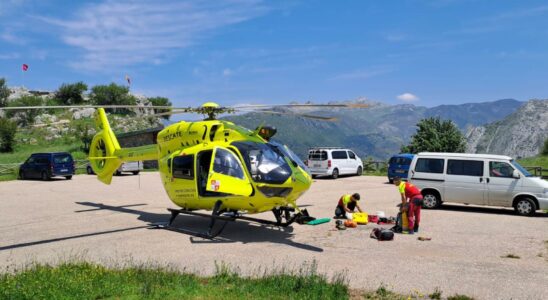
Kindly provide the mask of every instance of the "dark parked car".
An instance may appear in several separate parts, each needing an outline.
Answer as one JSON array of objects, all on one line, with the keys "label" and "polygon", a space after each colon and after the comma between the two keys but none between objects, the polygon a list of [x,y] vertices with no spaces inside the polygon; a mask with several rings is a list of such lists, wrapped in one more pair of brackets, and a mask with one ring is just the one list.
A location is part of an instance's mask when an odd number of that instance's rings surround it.
[{"label": "dark parked car", "polygon": [[399,154],[391,157],[389,161],[387,172],[389,182],[393,184],[393,178],[397,176],[403,179],[403,180],[407,180],[409,171],[409,168],[414,156],[413,154]]},{"label": "dark parked car", "polygon": [[20,166],[19,173],[19,179],[27,179],[36,178],[44,180],[49,180],[55,176],[62,176],[69,180],[70,180],[75,172],[75,168],[74,161],[70,153],[63,152],[56,153],[34,153]]}]

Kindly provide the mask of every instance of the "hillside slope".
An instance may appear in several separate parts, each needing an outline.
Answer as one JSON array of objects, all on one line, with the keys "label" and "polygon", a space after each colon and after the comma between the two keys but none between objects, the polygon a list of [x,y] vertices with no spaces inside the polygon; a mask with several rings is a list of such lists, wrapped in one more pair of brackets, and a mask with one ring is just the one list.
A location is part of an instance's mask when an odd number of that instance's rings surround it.
[{"label": "hillside slope", "polygon": [[517,157],[528,157],[537,155],[541,148],[545,139],[548,138],[548,100],[531,100],[515,112],[503,119],[483,126],[473,127],[467,131],[466,136],[469,142],[468,151],[479,153],[489,153],[507,155]]},{"label": "hillside slope", "polygon": [[370,107],[355,109],[293,109],[284,111],[336,117],[338,122],[328,122],[311,120],[289,115],[271,115],[260,113],[252,113],[236,116],[230,116],[226,118],[251,129],[255,128],[263,122],[277,127],[278,133],[275,138],[286,144],[300,155],[304,157],[308,148],[315,146],[333,146],[350,147],[364,158],[369,156],[379,159],[385,159],[394,153],[398,153],[401,145],[407,143],[412,135],[416,130],[416,124],[420,119],[430,116],[436,116],[453,119],[462,130],[471,127],[488,123],[489,121],[501,119],[517,110],[524,103],[515,100],[508,99],[491,102],[479,103],[471,103],[459,105],[446,105],[430,108],[410,104],[398,105],[388,105],[369,101]]}]

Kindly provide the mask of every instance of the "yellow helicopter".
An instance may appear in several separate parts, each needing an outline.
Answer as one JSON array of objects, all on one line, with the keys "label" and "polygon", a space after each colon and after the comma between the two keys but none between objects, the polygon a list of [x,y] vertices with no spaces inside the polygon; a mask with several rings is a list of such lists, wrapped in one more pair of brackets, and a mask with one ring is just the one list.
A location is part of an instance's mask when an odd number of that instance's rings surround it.
[{"label": "yellow helicopter", "polygon": [[[167,209],[172,213],[168,223],[156,225],[163,228],[210,239],[221,233],[227,222],[239,219],[277,226],[287,226],[296,221],[299,223],[314,220],[305,209],[299,209],[296,202],[310,187],[312,180],[305,164],[287,146],[271,141],[271,137],[276,133],[276,129],[268,126],[260,126],[253,131],[224,120],[216,119],[218,114],[235,112],[234,108],[220,106],[212,102],[208,102],[197,108],[180,108],[156,115],[183,113],[198,113],[208,116],[202,121],[189,122],[183,121],[167,126],[157,134],[157,144],[122,149],[109,123],[104,108],[127,108],[132,106],[83,106],[98,108],[95,115],[95,123],[97,131],[91,143],[89,153],[90,165],[100,181],[110,185],[114,173],[123,162],[147,160],[157,160],[163,185],[169,198],[181,209]],[[209,218],[211,221],[207,232],[198,232],[171,226],[178,214],[194,215]],[[366,107],[357,104],[315,105],[304,104],[302,105],[277,105],[292,107],[314,107],[318,106],[337,107]],[[248,217],[248,215],[272,210],[276,221]],[[300,114],[300,116],[323,120],[333,120],[332,118]],[[223,225],[218,230],[214,230],[215,221],[222,221]],[[270,111],[262,109],[263,113],[284,114],[277,111]],[[211,210],[211,214],[196,212],[196,210]],[[39,107],[20,107],[15,109],[33,109]],[[48,108],[67,108],[62,105]],[[250,108],[262,108],[262,104]],[[166,109],[171,107],[152,107]]]}]

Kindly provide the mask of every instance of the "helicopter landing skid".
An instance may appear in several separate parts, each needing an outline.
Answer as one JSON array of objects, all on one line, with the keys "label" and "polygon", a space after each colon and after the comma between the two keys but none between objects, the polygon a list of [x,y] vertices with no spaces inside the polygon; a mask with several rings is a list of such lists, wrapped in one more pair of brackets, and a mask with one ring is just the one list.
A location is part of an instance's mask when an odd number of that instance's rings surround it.
[{"label": "helicopter landing skid", "polygon": [[[288,207],[284,207],[272,210],[276,218],[276,221],[272,221],[244,216],[236,214],[230,214],[221,215],[220,210],[221,202],[217,202],[213,210],[212,214],[207,214],[181,209],[174,209],[168,208],[171,214],[171,218],[167,224],[163,223],[164,224],[157,223],[153,225],[157,228],[165,229],[190,235],[207,239],[212,239],[219,235],[224,229],[226,225],[229,221],[243,220],[268,225],[286,227],[295,222],[302,224],[301,220],[304,218],[310,218],[306,210],[301,211],[301,213],[291,214],[295,209]],[[210,224],[207,232],[200,232],[172,226],[172,223],[179,214],[182,214],[198,216],[206,218],[210,218]],[[217,220],[223,221],[221,227],[214,231],[214,226]],[[287,220],[282,221],[282,217]]]}]

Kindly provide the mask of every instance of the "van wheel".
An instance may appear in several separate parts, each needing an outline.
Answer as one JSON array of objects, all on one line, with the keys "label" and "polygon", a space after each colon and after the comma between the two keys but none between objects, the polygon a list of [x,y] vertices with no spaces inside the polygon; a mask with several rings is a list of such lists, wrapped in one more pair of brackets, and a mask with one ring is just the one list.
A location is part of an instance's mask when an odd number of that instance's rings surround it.
[{"label": "van wheel", "polygon": [[390,184],[393,184],[394,180],[393,182],[393,179],[388,178],[390,179],[388,180]]},{"label": "van wheel", "polygon": [[70,176],[66,176],[64,177],[68,180],[71,180],[72,179],[72,175],[68,175]]},{"label": "van wheel", "polygon": [[139,171],[133,171],[132,174],[134,175],[138,175],[139,173]]},{"label": "van wheel", "polygon": [[51,179],[51,178],[46,171],[42,171],[41,175],[41,179],[44,181],[47,181]]},{"label": "van wheel", "polygon": [[334,179],[337,179],[339,175],[339,173],[338,169],[334,169],[331,176],[333,180]]},{"label": "van wheel", "polygon": [[21,180],[25,180],[26,178],[24,171],[21,170],[19,173],[19,179]]},{"label": "van wheel", "polygon": [[311,175],[312,179],[316,179],[317,177],[317,175]]},{"label": "van wheel", "polygon": [[436,194],[432,192],[428,191],[429,192],[425,192],[423,196],[423,207],[427,209],[431,209],[438,208],[441,204],[441,202],[437,194]]},{"label": "van wheel", "polygon": [[87,166],[86,170],[88,175],[92,175],[93,174],[93,170],[92,170],[91,166]]},{"label": "van wheel", "polygon": [[514,207],[516,212],[520,215],[525,216],[531,216],[535,213],[536,209],[536,206],[533,200],[529,198],[520,198],[516,203]]},{"label": "van wheel", "polygon": [[358,166],[357,173],[356,175],[359,176],[363,175],[363,170],[361,166],[359,168]]}]

